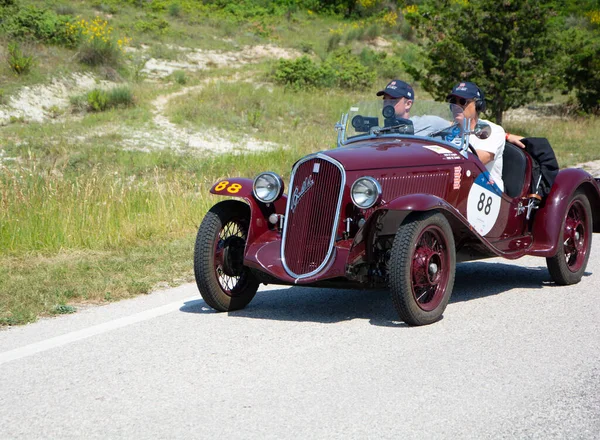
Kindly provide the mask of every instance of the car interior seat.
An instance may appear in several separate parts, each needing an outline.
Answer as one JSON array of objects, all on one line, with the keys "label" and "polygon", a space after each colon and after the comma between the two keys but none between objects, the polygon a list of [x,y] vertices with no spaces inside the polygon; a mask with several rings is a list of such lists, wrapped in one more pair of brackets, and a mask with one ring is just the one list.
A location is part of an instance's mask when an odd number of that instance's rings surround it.
[{"label": "car interior seat", "polygon": [[503,154],[503,166],[502,177],[504,184],[504,192],[510,197],[517,197],[521,195],[523,188],[525,177],[527,160],[522,149],[510,143],[506,142]]}]

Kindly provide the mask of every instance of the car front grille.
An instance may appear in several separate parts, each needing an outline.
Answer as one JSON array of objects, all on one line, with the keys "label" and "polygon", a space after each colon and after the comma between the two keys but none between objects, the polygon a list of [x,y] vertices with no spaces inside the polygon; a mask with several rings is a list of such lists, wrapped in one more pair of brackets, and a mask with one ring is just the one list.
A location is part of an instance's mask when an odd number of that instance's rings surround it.
[{"label": "car front grille", "polygon": [[433,172],[393,176],[377,177],[383,189],[383,199],[389,201],[404,195],[418,193],[425,193],[434,195],[442,198],[446,197],[447,193],[449,174],[448,170],[447,171]]},{"label": "car front grille", "polygon": [[320,154],[305,157],[293,168],[289,189],[287,209],[283,233],[282,246],[283,265],[288,274],[296,279],[305,278],[319,272],[327,264],[332,252],[339,220],[339,214],[345,182],[345,173],[342,165],[330,157]]}]

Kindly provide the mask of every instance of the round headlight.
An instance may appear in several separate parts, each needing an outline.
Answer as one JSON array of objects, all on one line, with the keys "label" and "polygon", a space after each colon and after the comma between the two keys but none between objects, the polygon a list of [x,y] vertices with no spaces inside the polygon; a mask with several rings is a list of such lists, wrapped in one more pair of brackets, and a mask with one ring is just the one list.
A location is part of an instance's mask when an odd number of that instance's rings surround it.
[{"label": "round headlight", "polygon": [[256,198],[263,203],[269,203],[273,202],[279,198],[283,192],[283,181],[278,175],[272,172],[260,173],[254,180],[253,185],[253,191]]},{"label": "round headlight", "polygon": [[372,177],[361,177],[354,182],[351,188],[351,197],[353,202],[358,208],[367,209],[371,207],[380,201],[382,192],[381,186],[377,180]]}]

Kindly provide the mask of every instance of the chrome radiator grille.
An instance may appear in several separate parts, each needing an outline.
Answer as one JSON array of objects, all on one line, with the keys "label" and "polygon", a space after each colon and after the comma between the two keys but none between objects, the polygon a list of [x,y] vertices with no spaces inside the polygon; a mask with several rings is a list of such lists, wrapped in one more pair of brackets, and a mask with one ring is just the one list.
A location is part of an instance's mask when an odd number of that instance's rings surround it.
[{"label": "chrome radiator grille", "polygon": [[282,254],[284,267],[290,276],[297,278],[303,278],[317,273],[326,265],[332,252],[339,220],[339,214],[345,180],[345,174],[342,166],[336,161],[326,156],[318,154],[304,159],[297,163],[293,170],[289,187],[288,202],[282,241]]}]

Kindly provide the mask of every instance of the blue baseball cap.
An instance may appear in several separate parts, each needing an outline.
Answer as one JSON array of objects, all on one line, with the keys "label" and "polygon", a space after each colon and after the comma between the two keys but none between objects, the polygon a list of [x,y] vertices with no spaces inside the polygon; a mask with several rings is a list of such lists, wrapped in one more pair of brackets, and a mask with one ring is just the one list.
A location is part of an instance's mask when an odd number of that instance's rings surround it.
[{"label": "blue baseball cap", "polygon": [[447,100],[452,96],[456,96],[461,97],[467,99],[479,99],[483,100],[484,98],[483,92],[480,90],[478,86],[471,82],[461,82],[453,87],[452,92],[447,95]]},{"label": "blue baseball cap", "polygon": [[407,83],[403,81],[399,80],[394,80],[387,84],[386,89],[377,92],[376,96],[381,96],[387,94],[395,98],[400,98],[404,97],[408,99],[414,100],[414,91],[412,87]]}]

